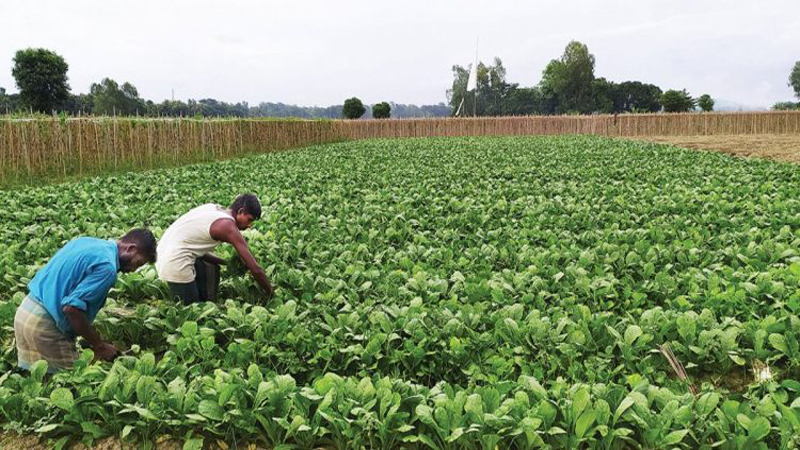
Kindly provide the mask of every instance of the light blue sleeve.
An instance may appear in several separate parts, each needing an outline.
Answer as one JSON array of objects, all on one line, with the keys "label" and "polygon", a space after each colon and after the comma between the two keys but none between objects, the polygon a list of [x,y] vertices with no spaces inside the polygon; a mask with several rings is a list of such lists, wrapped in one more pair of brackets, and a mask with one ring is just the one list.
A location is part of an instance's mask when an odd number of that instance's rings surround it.
[{"label": "light blue sleeve", "polygon": [[98,304],[104,301],[109,291],[116,281],[117,277],[117,273],[114,267],[110,264],[102,264],[93,267],[91,271],[75,288],[75,289],[61,300],[61,308],[68,306],[72,306],[86,312],[90,304]]}]

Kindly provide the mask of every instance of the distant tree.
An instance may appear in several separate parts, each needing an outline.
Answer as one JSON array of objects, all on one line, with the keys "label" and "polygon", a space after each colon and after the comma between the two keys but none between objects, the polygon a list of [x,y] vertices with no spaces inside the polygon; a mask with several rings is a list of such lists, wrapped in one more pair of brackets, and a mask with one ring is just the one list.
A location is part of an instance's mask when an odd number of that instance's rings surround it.
[{"label": "distant tree", "polygon": [[372,110],[372,114],[373,118],[378,119],[387,119],[391,117],[391,107],[389,103],[385,102],[382,102],[377,104],[373,105]]},{"label": "distant tree", "polygon": [[342,116],[347,119],[357,119],[363,116],[366,111],[366,109],[360,99],[355,97],[345,100],[342,111]]},{"label": "distant tree", "polygon": [[661,108],[660,99],[663,91],[657,86],[636,81],[625,81],[614,86],[614,112],[658,112]]},{"label": "distant tree", "polygon": [[546,114],[547,106],[541,90],[537,87],[527,88],[517,88],[519,87],[510,90],[504,102],[503,107],[502,114],[508,116],[539,115]]},{"label": "distant tree", "polygon": [[705,112],[713,111],[713,108],[715,103],[709,94],[703,94],[698,98],[697,103],[701,110]]},{"label": "distant tree", "polygon": [[0,87],[0,114],[11,113],[17,111],[18,107],[19,98],[18,94],[7,94],[5,88]]},{"label": "distant tree", "polygon": [[70,94],[65,106],[63,109],[71,115],[85,115],[93,113],[93,96],[90,94],[77,94],[79,95]]},{"label": "distant tree", "polygon": [[[417,107],[416,105],[412,105],[422,113],[422,117],[446,117],[451,115],[451,110],[450,106],[441,102],[435,105],[424,105]],[[405,115],[395,114],[395,117],[406,117]]]},{"label": "distant tree", "polygon": [[23,107],[32,109],[38,112],[48,113],[62,108],[68,99],[70,89],[67,76],[68,66],[63,57],[49,50],[41,48],[30,48],[17,51],[13,60],[14,64],[12,74],[20,91],[19,97]]},{"label": "distant tree", "polygon": [[601,77],[593,80],[592,85],[593,111],[605,114],[617,112],[615,109],[615,98],[618,85]]},{"label": "distant tree", "polygon": [[498,116],[503,115],[504,105],[508,98],[510,92],[517,88],[518,84],[511,84],[506,81],[506,70],[500,58],[496,56],[493,60],[493,65],[481,67],[479,64],[478,77],[478,107],[483,109],[483,115],[490,116]]},{"label": "distant tree", "polygon": [[592,95],[592,84],[594,76],[595,57],[590,54],[586,45],[576,41],[572,41],[567,45],[561,59],[553,60],[544,69],[540,87],[545,94],[554,96],[557,102],[556,113],[576,112],[583,113],[592,113],[593,102]]},{"label": "distant tree", "polygon": [[186,117],[190,115],[189,107],[188,104],[179,100],[174,101],[170,100],[165,100],[162,102],[157,104],[151,101],[145,102],[146,115],[153,117]]},{"label": "distant tree", "polygon": [[477,92],[467,91],[467,86],[470,68],[457,65],[452,67],[454,77],[451,89],[447,89],[447,96],[452,114],[456,114],[461,106],[461,115],[498,116],[503,114],[504,103],[509,94],[518,85],[506,83],[506,71],[500,58],[495,57],[492,66],[479,62],[477,68]]},{"label": "distant tree", "polygon": [[692,110],[695,108],[696,102],[685,89],[681,91],[673,90],[669,90],[663,93],[661,97],[661,103],[663,106],[665,112],[687,112]]},{"label": "distant tree", "polygon": [[796,103],[787,101],[785,102],[779,102],[774,104],[771,109],[777,111],[781,111],[796,110],[800,109],[800,103]]},{"label": "distant tree", "polygon": [[797,61],[794,66],[793,70],[791,71],[788,84],[793,88],[796,97],[800,98],[800,61]]},{"label": "distant tree", "polygon": [[99,83],[93,83],[90,88],[90,95],[92,96],[93,108],[93,113],[97,115],[144,115],[146,112],[145,102],[139,97],[137,89],[131,83],[125,82],[121,86],[115,81],[109,78],[105,78]]}]

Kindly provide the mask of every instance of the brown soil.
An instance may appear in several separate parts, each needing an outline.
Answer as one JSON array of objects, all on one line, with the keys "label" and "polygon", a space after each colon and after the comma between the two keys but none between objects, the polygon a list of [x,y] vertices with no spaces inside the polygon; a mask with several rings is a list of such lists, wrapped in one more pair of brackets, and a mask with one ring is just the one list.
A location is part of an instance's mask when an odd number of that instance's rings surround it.
[{"label": "brown soil", "polygon": [[682,147],[720,152],[735,156],[764,158],[768,159],[800,163],[800,134],[768,134],[764,135],[721,135],[699,136],[654,136],[629,138],[649,142],[670,144]]},{"label": "brown soil", "polygon": [[[46,439],[40,439],[34,435],[21,435],[11,432],[0,433],[0,449],[31,450],[50,450],[54,444]],[[76,443],[65,448],[71,450],[134,450],[141,447],[141,443],[122,443],[118,438],[109,437],[95,441],[91,447],[87,447],[81,443]],[[228,445],[221,441],[211,442],[207,438],[204,449],[217,450],[264,450],[265,447],[252,444]],[[168,435],[157,439],[154,446],[154,450],[180,450],[184,447],[181,440],[172,439]]]}]

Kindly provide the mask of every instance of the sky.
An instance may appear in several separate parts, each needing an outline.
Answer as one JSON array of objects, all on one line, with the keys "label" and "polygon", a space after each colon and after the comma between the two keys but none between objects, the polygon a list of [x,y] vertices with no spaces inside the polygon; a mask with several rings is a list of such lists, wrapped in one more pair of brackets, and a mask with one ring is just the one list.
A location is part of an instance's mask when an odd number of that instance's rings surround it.
[{"label": "sky", "polygon": [[707,92],[715,99],[763,108],[794,97],[787,80],[794,63],[800,59],[800,0],[631,0],[625,1],[409,0],[388,2],[379,0],[211,1],[175,1],[1,0],[0,9],[0,87],[17,92],[11,73],[15,51],[29,47],[43,47],[61,54],[69,65],[68,79],[74,93],[88,92],[89,86],[105,77],[134,84],[142,97],[156,101],[167,99],[211,98],[231,102],[280,102],[305,106],[339,104],[353,95],[370,104],[382,101],[418,104],[445,103],[454,64],[465,66],[475,60],[476,44],[480,60],[489,63],[496,56],[502,59],[509,81],[525,86],[536,85],[547,62],[560,56],[569,40],[584,42],[596,59],[595,75],[617,82],[633,80],[656,84],[663,89],[686,89],[696,97]]}]

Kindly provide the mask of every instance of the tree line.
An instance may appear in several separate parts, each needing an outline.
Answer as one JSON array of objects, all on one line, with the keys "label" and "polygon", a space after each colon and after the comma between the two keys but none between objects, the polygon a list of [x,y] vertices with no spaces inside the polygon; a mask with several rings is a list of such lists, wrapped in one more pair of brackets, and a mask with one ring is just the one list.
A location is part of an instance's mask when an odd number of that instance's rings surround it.
[{"label": "tree line", "polygon": [[[656,85],[637,81],[614,82],[594,75],[595,59],[584,43],[573,41],[566,46],[563,54],[547,64],[537,85],[528,87],[508,81],[501,59],[496,57],[491,64],[477,63],[477,89],[467,92],[470,67],[452,66],[453,80],[451,88],[446,91],[447,103],[420,106],[383,102],[373,105],[365,105],[356,97],[348,99],[343,104],[324,107],[307,107],[265,102],[252,106],[246,102],[230,103],[213,99],[165,100],[159,103],[143,99],[134,85],[107,78],[91,85],[88,94],[73,94],[68,83],[68,65],[62,56],[47,49],[27,49],[16,51],[12,72],[20,93],[10,94],[0,86],[0,113],[33,112],[49,114],[57,112],[73,115],[96,115],[192,117],[257,117],[346,118],[353,119],[366,117],[383,118],[395,117],[406,118],[441,117],[450,115],[505,116],[531,115],[659,112],[713,111],[714,101],[708,93],[695,98],[685,89],[671,89],[664,91]],[[789,83],[800,100],[800,60],[790,72]],[[787,101],[776,103],[773,110],[800,109],[800,103]]]},{"label": "tree line", "polygon": [[344,104],[325,107],[304,107],[279,103],[262,102],[253,107],[246,102],[230,103],[210,98],[184,101],[178,100],[165,100],[159,103],[143,99],[134,85],[128,82],[119,83],[107,77],[91,85],[87,94],[73,94],[67,79],[68,65],[61,55],[46,49],[26,49],[16,52],[13,62],[12,74],[19,89],[19,94],[9,94],[0,86],[0,113],[32,112],[48,114],[56,112],[75,116],[80,115],[171,117],[293,117],[313,119],[318,118],[349,118],[372,117],[379,118],[400,117],[447,117],[450,113],[449,107],[443,103],[420,106],[382,102],[375,105],[362,105],[363,111],[356,116]]},{"label": "tree line", "polygon": [[524,87],[506,80],[506,71],[500,58],[495,57],[492,64],[477,63],[477,89],[467,92],[470,67],[454,65],[452,86],[447,92],[448,101],[455,114],[460,111],[460,115],[498,116],[572,114],[658,112],[686,112],[699,108],[704,111],[713,111],[714,101],[708,93],[694,99],[685,89],[664,91],[656,85],[637,81],[626,81],[618,83],[594,75],[595,59],[584,43],[572,41],[566,47],[561,57],[550,61],[544,69],[539,84],[531,87]]}]

